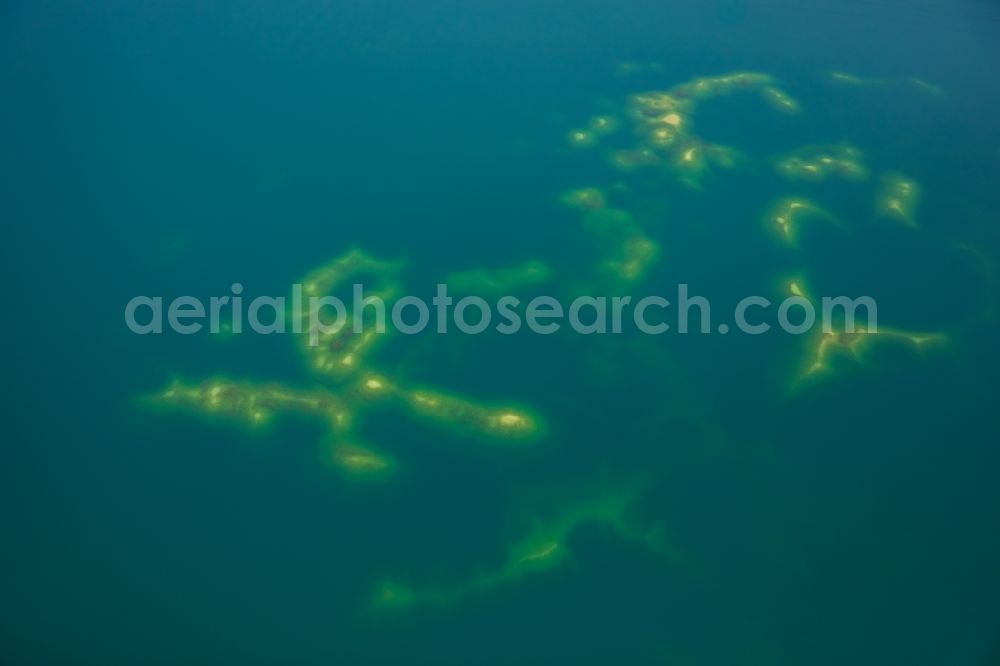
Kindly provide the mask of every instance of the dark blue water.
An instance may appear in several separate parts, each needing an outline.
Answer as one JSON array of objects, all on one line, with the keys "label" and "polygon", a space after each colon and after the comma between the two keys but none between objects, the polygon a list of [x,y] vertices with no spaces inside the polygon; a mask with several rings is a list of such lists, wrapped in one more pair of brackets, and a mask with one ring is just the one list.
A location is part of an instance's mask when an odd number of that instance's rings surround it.
[{"label": "dark blue water", "polygon": [[[0,446],[0,657],[3,663],[383,663],[996,664],[1000,658],[1000,572],[996,332],[1000,130],[1000,12],[987,2],[743,1],[540,4],[243,2],[201,3],[38,2],[0,6],[0,257],[4,281],[4,433]],[[395,380],[438,386],[487,402],[511,399],[534,407],[549,424],[544,440],[527,449],[481,447],[391,410],[364,421],[362,435],[398,459],[400,471],[384,484],[351,484],[316,461],[317,425],[293,418],[266,435],[143,408],[137,400],[176,377],[221,376],[315,386],[289,336],[134,336],[123,324],[124,303],[137,294],[213,296],[241,281],[248,294],[283,295],[305,272],[354,246],[409,263],[407,289],[424,294],[447,272],[543,259],[556,268],[556,284],[592,260],[578,218],[556,201],[569,188],[629,184],[628,203],[662,254],[637,293],[672,292],[683,281],[723,311],[743,295],[772,290],[784,275],[805,274],[816,293],[874,295],[885,326],[948,334],[948,348],[924,355],[891,345],[831,380],[792,395],[789,388],[804,357],[803,341],[787,336],[419,336],[385,345],[374,366]],[[786,117],[743,97],[704,103],[697,133],[750,155],[753,167],[715,174],[701,191],[610,169],[600,153],[568,149],[565,134],[597,113],[620,110],[628,94],[737,70],[768,71],[804,105],[802,115]],[[638,522],[661,526],[669,557],[592,520],[571,532],[565,564],[480,591],[456,602],[387,613],[370,611],[372,590],[387,575],[424,587],[455,586],[503,566],[507,549],[545,516],[605,488],[641,487],[632,512]],[[923,187],[919,231],[873,219],[876,183],[799,185],[778,180],[766,161],[803,145],[843,141],[862,147],[872,172],[903,171]],[[796,192],[836,209],[842,228],[816,226],[793,252],[765,232],[760,217],[774,199]],[[857,88],[830,84],[831,69],[889,82]],[[947,90],[942,98],[900,82],[915,75]],[[621,76],[625,61],[661,65]]]}]

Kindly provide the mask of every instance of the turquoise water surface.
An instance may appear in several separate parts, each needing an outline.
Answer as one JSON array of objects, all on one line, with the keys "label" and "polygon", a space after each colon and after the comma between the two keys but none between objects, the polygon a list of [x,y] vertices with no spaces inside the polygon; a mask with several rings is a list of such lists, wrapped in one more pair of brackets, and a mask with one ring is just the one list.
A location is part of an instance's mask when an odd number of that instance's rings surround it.
[{"label": "turquoise water surface", "polygon": [[[5,290],[5,433],[0,441],[0,663],[36,664],[834,664],[1000,664],[1000,502],[997,404],[1000,211],[1000,14],[991,2],[904,0],[523,3],[13,1],[0,8],[0,212]],[[877,300],[880,336],[700,334],[515,334],[387,336],[343,373],[316,372],[296,335],[131,333],[122,314],[135,295],[210,298],[243,284],[244,296],[277,295],[356,248],[383,264],[360,275],[429,298],[438,283],[476,270],[541,266],[531,279],[481,296],[675,295],[679,282],[709,299],[719,322],[747,295],[870,296]],[[817,162],[847,146],[852,157],[827,177],[779,166],[790,155]],[[783,198],[810,207],[786,234],[777,222]],[[343,426],[314,401],[318,395],[343,406]],[[258,404],[276,418],[266,427],[252,426]]]}]

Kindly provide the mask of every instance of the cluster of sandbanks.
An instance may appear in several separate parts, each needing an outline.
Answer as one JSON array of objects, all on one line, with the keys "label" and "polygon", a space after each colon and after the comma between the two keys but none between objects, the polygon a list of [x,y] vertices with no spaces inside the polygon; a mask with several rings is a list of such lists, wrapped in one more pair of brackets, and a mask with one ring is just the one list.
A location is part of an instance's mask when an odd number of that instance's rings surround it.
[{"label": "cluster of sandbanks", "polygon": [[[369,329],[357,334],[349,317],[339,329],[307,329],[299,338],[307,369],[322,387],[303,389],[276,383],[260,384],[215,378],[193,383],[175,382],[152,397],[152,402],[263,429],[283,414],[312,417],[329,431],[322,446],[330,462],[347,474],[361,478],[382,478],[399,467],[393,457],[357,440],[356,427],[377,403],[379,417],[396,411],[469,440],[514,443],[535,441],[546,433],[545,423],[535,411],[517,404],[493,404],[435,388],[409,386],[371,361],[385,335]],[[740,92],[754,92],[780,111],[795,114],[801,108],[769,75],[748,72],[696,79],[665,90],[634,94],[619,113],[592,117],[584,126],[567,134],[570,144],[584,149],[625,138],[629,145],[612,149],[607,156],[611,165],[625,173],[654,166],[692,185],[701,185],[701,176],[713,167],[734,168],[743,158],[736,149],[703,141],[694,131],[700,103]],[[510,544],[501,566],[456,582],[422,585],[388,581],[379,586],[371,603],[377,608],[405,608],[427,604],[450,604],[534,573],[555,568],[566,561],[572,534],[582,525],[594,522],[628,538],[659,548],[655,531],[637,527],[626,515],[633,497],[622,493],[575,505],[553,519],[539,522]],[[601,252],[581,273],[597,277],[590,285],[600,291],[639,283],[661,256],[660,245],[615,196],[613,188],[589,187],[569,190],[558,201],[579,215],[580,227]],[[812,339],[796,384],[837,373],[841,359],[862,364],[867,350],[877,343],[894,343],[921,351],[947,341],[945,335],[860,326],[854,330],[823,331]],[[360,278],[372,278],[375,287],[371,294],[387,300],[404,292],[403,265],[352,250],[307,274],[302,283],[306,296],[325,296]],[[479,268],[453,273],[444,279],[458,292],[494,295],[580,278],[554,269],[545,261],[534,259],[503,267]],[[848,144],[800,147],[776,163],[778,173],[793,180],[818,181],[835,178],[862,181],[869,175],[860,150]],[[794,243],[800,226],[809,220],[837,222],[832,213],[807,199],[791,196],[777,201],[766,216],[767,224],[786,242]],[[884,176],[878,204],[879,213],[913,227],[920,190],[913,181],[897,174]],[[810,297],[804,278],[790,278],[783,286],[789,296]]]},{"label": "cluster of sandbanks", "polygon": [[[217,378],[192,383],[174,382],[148,399],[153,404],[183,409],[254,427],[268,426],[279,414],[300,414],[324,423],[329,433],[323,443],[329,461],[343,471],[359,476],[380,476],[397,467],[390,457],[367,445],[359,444],[353,433],[358,422],[364,418],[367,407],[378,401],[438,428],[445,428],[466,439],[514,443],[536,441],[544,431],[541,417],[529,409],[508,405],[489,405],[455,393],[429,388],[409,388],[398,385],[372,366],[371,355],[385,334],[370,325],[357,334],[349,317],[337,327],[319,329],[307,327],[298,335],[308,370],[327,385],[320,388],[304,389],[275,382],[262,384]],[[355,249],[310,272],[301,282],[305,294],[318,297],[329,295],[353,280],[368,276],[379,285],[375,294],[393,294],[401,292],[401,264],[376,259]]]},{"label": "cluster of sandbanks", "polygon": [[[845,369],[852,367],[863,367],[871,361],[873,349],[878,346],[893,346],[911,349],[920,353],[949,345],[949,335],[939,332],[914,331],[879,325],[869,325],[860,314],[873,318],[875,313],[853,304],[844,303],[839,306],[830,306],[832,312],[837,315],[834,321],[827,322],[808,335],[805,341],[804,360],[800,361],[791,383],[791,392],[796,392],[821,380],[832,378]],[[784,298],[804,299],[812,304],[815,300],[814,291],[802,274],[783,277],[779,282],[779,293]]]},{"label": "cluster of sandbanks", "polygon": [[820,182],[835,177],[858,181],[867,179],[869,175],[868,169],[863,162],[863,155],[860,149],[849,144],[838,144],[834,145],[805,146],[778,160],[775,166],[778,173],[788,179]]},{"label": "cluster of sandbanks", "polygon": [[842,326],[836,329],[818,332],[809,344],[806,360],[792,388],[796,390],[813,381],[834,376],[844,361],[860,365],[865,364],[868,353],[874,345],[887,344],[908,347],[918,352],[947,344],[949,338],[943,333],[917,332],[880,326],[871,328],[864,324],[856,324],[851,331]]},{"label": "cluster of sandbanks", "polygon": [[732,169],[742,161],[742,154],[734,148],[705,141],[694,132],[698,107],[702,102],[740,92],[754,92],[779,111],[786,113],[799,113],[799,103],[777,85],[773,77],[757,72],[738,72],[719,76],[698,78],[667,89],[642,92],[629,97],[622,113],[624,124],[615,116],[594,116],[585,127],[572,130],[567,134],[569,145],[580,148],[589,148],[599,145],[604,138],[619,131],[621,124],[631,138],[632,145],[612,149],[608,155],[609,164],[625,172],[651,167],[658,167],[674,175],[684,184],[700,188],[703,175],[713,167]]}]

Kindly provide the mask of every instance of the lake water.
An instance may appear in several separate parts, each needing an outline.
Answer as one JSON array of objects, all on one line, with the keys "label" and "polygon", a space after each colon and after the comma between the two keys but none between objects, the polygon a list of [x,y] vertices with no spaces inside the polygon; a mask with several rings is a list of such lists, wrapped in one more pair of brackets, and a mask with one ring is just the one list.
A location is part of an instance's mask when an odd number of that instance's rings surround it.
[{"label": "lake water", "polygon": [[[10,0],[0,8],[0,256],[5,284],[5,434],[0,441],[0,661],[11,664],[268,663],[881,664],[1000,664],[1000,502],[997,404],[1000,211],[1000,11],[987,1],[898,0],[530,3],[88,2]],[[833,337],[829,356],[816,335],[717,333],[500,335],[391,335],[343,377],[312,372],[292,335],[134,335],[122,315],[133,296],[226,296],[237,281],[247,296],[285,296],[294,282],[354,248],[401,266],[392,276],[399,291],[427,297],[454,273],[542,264],[544,277],[516,288],[517,296],[652,295],[674,300],[680,283],[708,299],[721,319],[746,295],[783,299],[792,282],[811,296],[873,296],[883,334],[877,340]],[[148,405],[175,380],[347,395],[370,372],[398,392],[382,404],[343,397],[353,425],[335,433],[312,413],[278,417],[264,430],[205,416],[207,402],[162,410]],[[391,474],[339,469],[330,454],[342,438],[393,460]],[[464,425],[420,413],[418,395],[428,389],[462,402]],[[786,236],[768,211],[787,196],[812,207]],[[533,435],[524,442],[496,434],[508,404],[524,410]],[[604,202],[567,206],[565,195],[597,187]],[[656,117],[640,93],[671,97]],[[658,164],[622,171],[620,161],[644,156]],[[672,144],[648,149],[657,126]]]}]

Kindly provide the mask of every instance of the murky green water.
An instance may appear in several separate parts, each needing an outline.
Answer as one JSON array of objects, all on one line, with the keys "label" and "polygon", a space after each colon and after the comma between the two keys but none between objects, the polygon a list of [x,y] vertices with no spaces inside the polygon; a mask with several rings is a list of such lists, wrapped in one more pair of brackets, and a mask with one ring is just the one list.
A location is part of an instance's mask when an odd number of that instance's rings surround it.
[{"label": "murky green water", "polygon": [[[0,567],[0,661],[7,663],[348,663],[993,664],[1000,654],[997,494],[998,169],[997,12],[988,4],[732,2],[654,7],[645,3],[330,7],[315,3],[131,4],[12,3],[0,11],[0,193],[7,308]],[[712,301],[713,331],[707,334],[535,335],[394,335],[359,351],[348,369],[324,372],[293,335],[133,335],[121,316],[132,296],[225,296],[238,281],[247,295],[287,296],[291,285],[354,248],[394,267],[363,272],[405,293],[428,297],[442,280],[486,296],[675,295],[679,282]],[[878,304],[879,335],[719,334],[739,298],[760,294],[776,301],[795,293],[874,297]],[[328,360],[342,360],[354,340],[327,342]],[[188,399],[163,399],[174,380]]]}]

